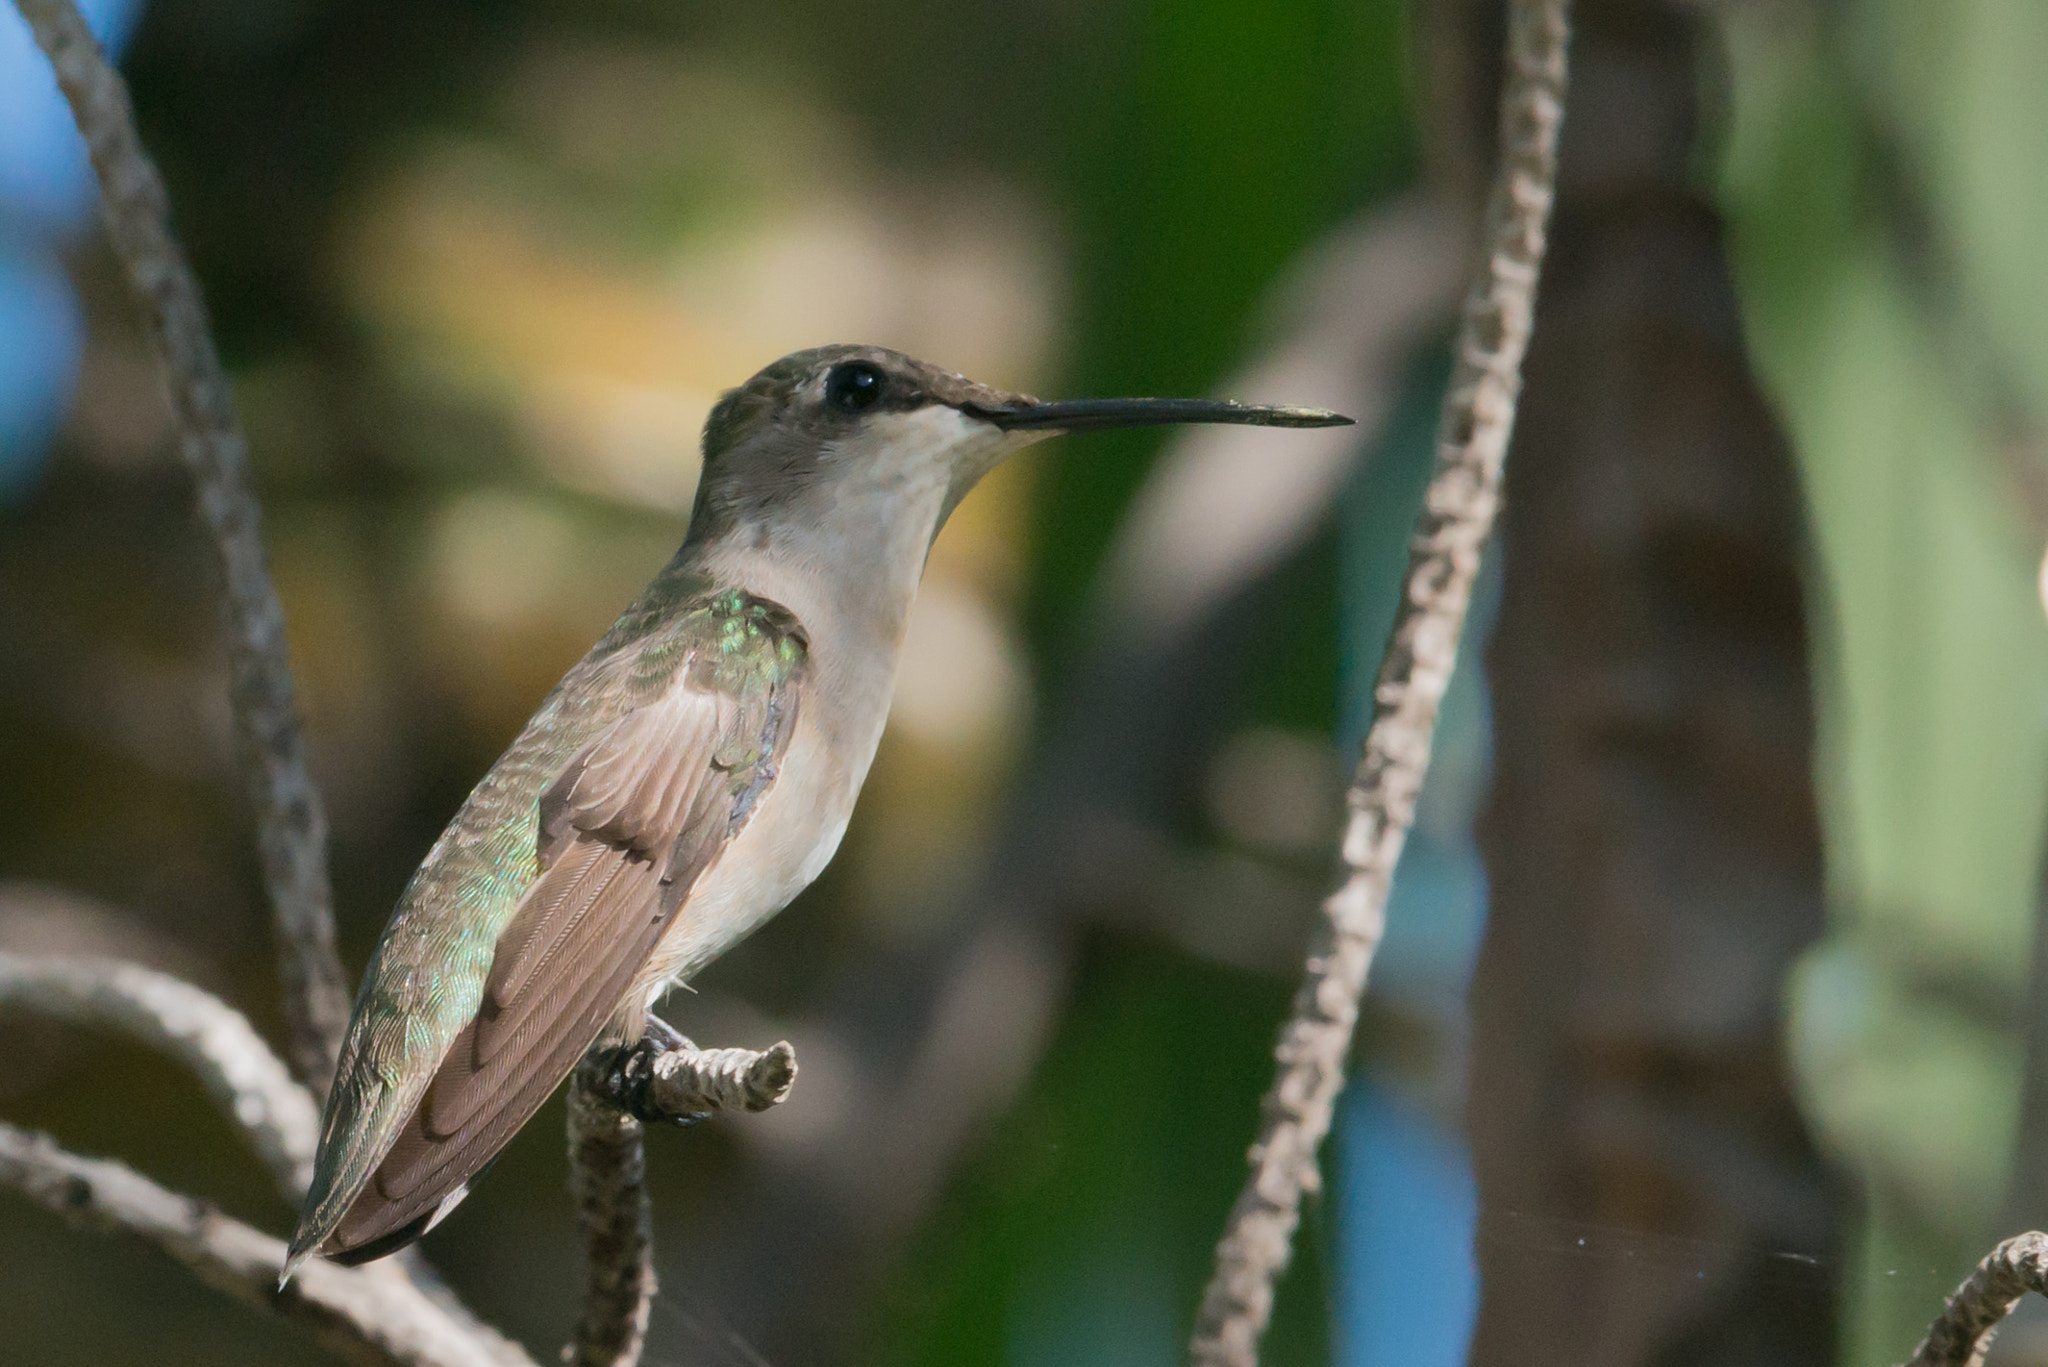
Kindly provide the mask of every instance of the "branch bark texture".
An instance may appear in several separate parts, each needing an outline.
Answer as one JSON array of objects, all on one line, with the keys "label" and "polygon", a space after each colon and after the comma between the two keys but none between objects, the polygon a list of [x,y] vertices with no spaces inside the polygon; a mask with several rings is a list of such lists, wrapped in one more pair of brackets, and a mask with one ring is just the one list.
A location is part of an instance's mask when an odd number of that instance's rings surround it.
[{"label": "branch bark texture", "polygon": [[2028,1232],[2004,1241],[1981,1261],[1974,1273],[1949,1299],[1944,1313],[1934,1324],[1907,1367],[1981,1367],[1996,1329],[2028,1291],[2048,1296],[2048,1234]]},{"label": "branch bark texture", "polygon": [[1303,1196],[1321,1185],[1316,1154],[1329,1129],[1367,975],[1383,931],[1386,900],[1427,767],[1437,712],[1449,681],[1483,548],[1492,528],[1530,333],[1554,185],[1567,74],[1568,0],[1513,0],[1501,118],[1501,159],[1488,207],[1483,263],[1464,308],[1438,439],[1437,463],[1413,540],[1404,596],[1376,685],[1374,718],[1348,797],[1349,815],[1341,849],[1345,879],[1324,903],[1293,1010],[1276,1050],[1278,1068],[1249,1157],[1252,1171],[1217,1247],[1215,1270],[1199,1311],[1190,1354],[1201,1367],[1255,1367],[1279,1276],[1290,1259]]},{"label": "branch bark texture", "polygon": [[350,1269],[315,1259],[285,1290],[275,1284],[286,1251],[283,1242],[220,1213],[208,1204],[171,1192],[119,1163],[71,1155],[49,1139],[0,1123],[0,1185],[13,1187],[74,1225],[130,1233],[160,1248],[207,1283],[241,1300],[308,1326],[345,1360],[382,1367],[534,1367],[523,1351],[497,1334],[453,1317],[389,1262]]},{"label": "branch bark texture", "polygon": [[100,50],[72,0],[15,0],[53,68],[85,141],[102,189],[102,207],[109,241],[150,324],[180,430],[179,451],[195,482],[199,512],[218,557],[231,662],[233,708],[245,781],[258,821],[262,866],[277,925],[284,1010],[291,1029],[290,1057],[301,1078],[324,1096],[349,1015],[349,995],[335,947],[326,856],[327,827],[323,807],[306,767],[281,607],[269,575],[249,471],[247,445],[213,341],[198,284],[170,227],[162,178],[137,137],[127,87]]},{"label": "branch bark texture", "polygon": [[584,1309],[565,1359],[574,1367],[635,1367],[643,1349],[657,1284],[653,1265],[651,1205],[645,1188],[644,1125],[605,1095],[603,1060],[595,1056],[579,1066],[572,1079],[568,1103],[572,1197],[585,1235],[586,1255]]}]

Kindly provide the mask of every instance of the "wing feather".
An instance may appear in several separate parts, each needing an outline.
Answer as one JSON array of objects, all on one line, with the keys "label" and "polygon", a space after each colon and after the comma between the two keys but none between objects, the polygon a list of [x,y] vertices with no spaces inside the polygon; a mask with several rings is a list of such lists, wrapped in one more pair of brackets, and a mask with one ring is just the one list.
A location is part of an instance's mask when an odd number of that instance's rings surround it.
[{"label": "wing feather", "polygon": [[[573,828],[651,857],[659,857],[682,828],[684,814],[695,793],[717,777],[711,762],[723,724],[730,724],[732,708],[722,707],[719,696],[686,687],[677,689],[659,705],[643,708],[620,721],[605,738],[592,747],[564,803]],[[691,764],[648,764],[648,755],[689,755]]]},{"label": "wing feather", "polygon": [[507,1001],[515,1000],[536,975],[548,969],[588,915],[608,880],[616,877],[622,862],[612,857],[616,851],[604,842],[585,838],[575,841],[566,859],[559,860],[533,887],[502,938],[485,989],[484,1020],[498,1016]]}]

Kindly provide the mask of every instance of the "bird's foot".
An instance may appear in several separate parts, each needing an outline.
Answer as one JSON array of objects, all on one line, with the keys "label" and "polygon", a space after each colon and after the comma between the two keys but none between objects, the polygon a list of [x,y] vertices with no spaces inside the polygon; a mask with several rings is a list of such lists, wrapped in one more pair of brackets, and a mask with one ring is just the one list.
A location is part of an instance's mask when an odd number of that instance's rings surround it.
[{"label": "bird's foot", "polygon": [[695,1044],[664,1019],[650,1012],[646,1017],[641,1038],[636,1043],[600,1052],[590,1060],[596,1071],[594,1081],[600,1094],[643,1123],[665,1123],[688,1127],[709,1118],[709,1112],[678,1115],[654,1105],[649,1096],[649,1088],[654,1079],[654,1063],[661,1055],[678,1050],[695,1050]]}]

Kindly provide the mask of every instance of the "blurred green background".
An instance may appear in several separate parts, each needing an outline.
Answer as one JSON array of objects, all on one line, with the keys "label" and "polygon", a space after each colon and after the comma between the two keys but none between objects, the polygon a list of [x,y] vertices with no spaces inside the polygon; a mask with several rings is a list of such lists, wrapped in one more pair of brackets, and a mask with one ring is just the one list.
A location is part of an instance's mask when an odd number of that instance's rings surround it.
[{"label": "blurred green background", "polygon": [[[1176,1362],[1241,1165],[1334,835],[1423,480],[1491,134],[1502,8],[1485,0],[1329,0],[723,5],[635,0],[151,0],[104,7],[239,388],[318,779],[329,804],[343,959],[359,968],[401,884],[477,774],[682,535],[702,419],[720,390],[798,346],[868,340],[1039,394],[1190,393],[1330,404],[1362,418],[1348,437],[1107,435],[1036,450],[985,483],[935,547],[885,745],[843,851],[814,890],[667,1007],[701,1041],[796,1044],[804,1077],[778,1112],[651,1139],[661,1265],[650,1364]],[[2028,0],[1581,1],[1558,222],[1504,527],[1452,693],[1339,1126],[1266,1353],[1270,1363],[1882,1363],[1903,1359],[1947,1291],[1997,1237],[2048,1222],[2048,977],[2033,948],[2048,800],[2048,633],[2036,578],[2048,529],[2047,12]],[[224,654],[152,358],[63,157],[37,182],[29,60],[1,53],[0,259],[0,948],[140,957],[215,989],[280,1037],[262,893],[227,737]],[[0,1360],[44,1364],[297,1362],[318,1350],[140,1251],[0,1198]],[[290,1216],[195,1084],[121,1042],[0,1014],[0,1113],[281,1230]],[[574,1318],[575,1263],[558,1103],[537,1119],[426,1250],[476,1309],[547,1358]],[[2048,1362],[2048,1318],[2015,1326],[1994,1362]]]}]

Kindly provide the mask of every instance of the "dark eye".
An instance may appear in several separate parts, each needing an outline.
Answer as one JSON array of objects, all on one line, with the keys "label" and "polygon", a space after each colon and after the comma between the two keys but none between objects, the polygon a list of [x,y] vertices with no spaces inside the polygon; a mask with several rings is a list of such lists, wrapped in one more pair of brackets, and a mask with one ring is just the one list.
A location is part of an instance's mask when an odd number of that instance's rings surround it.
[{"label": "dark eye", "polygon": [[853,361],[835,366],[827,375],[825,381],[825,399],[831,406],[846,412],[860,412],[872,407],[882,395],[886,378],[879,368],[867,362]]}]

